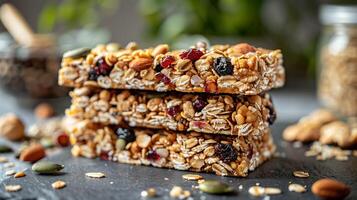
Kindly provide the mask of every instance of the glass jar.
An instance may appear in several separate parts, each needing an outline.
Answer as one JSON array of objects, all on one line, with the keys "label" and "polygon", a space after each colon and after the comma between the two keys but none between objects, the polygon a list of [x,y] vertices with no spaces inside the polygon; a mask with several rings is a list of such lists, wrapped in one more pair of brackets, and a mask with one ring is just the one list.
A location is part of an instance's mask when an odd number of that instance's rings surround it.
[{"label": "glass jar", "polygon": [[320,8],[320,20],[323,25],[321,38],[319,47],[318,60],[319,77],[318,82],[318,96],[322,104],[327,107],[346,117],[355,117],[357,114],[357,6],[349,6],[325,5]]}]

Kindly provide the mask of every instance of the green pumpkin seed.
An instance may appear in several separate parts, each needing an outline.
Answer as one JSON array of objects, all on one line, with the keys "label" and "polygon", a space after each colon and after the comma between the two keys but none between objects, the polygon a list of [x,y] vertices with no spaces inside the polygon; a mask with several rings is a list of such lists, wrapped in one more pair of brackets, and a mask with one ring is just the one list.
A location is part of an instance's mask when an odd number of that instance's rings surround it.
[{"label": "green pumpkin seed", "polygon": [[233,188],[226,184],[218,181],[212,180],[205,180],[205,181],[199,184],[199,189],[204,192],[212,194],[218,194],[229,193],[233,192]]},{"label": "green pumpkin seed", "polygon": [[32,170],[40,174],[53,174],[58,172],[64,168],[64,165],[62,165],[47,161],[42,161],[38,162],[33,165],[32,166]]},{"label": "green pumpkin seed", "polygon": [[8,153],[13,151],[9,146],[5,145],[1,144],[3,145],[0,145],[0,153]]},{"label": "green pumpkin seed", "polygon": [[71,50],[66,52],[63,54],[63,58],[74,58],[72,59],[83,57],[90,53],[91,49],[87,48],[79,48],[77,49]]},{"label": "green pumpkin seed", "polygon": [[123,139],[117,139],[116,144],[116,149],[120,151],[124,150],[126,145],[126,141]]}]

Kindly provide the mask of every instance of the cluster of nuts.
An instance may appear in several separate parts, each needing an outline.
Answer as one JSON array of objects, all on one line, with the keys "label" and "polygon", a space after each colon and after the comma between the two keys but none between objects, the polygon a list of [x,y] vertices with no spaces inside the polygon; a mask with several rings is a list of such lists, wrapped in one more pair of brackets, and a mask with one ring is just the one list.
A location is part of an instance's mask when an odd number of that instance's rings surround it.
[{"label": "cluster of nuts", "polygon": [[357,144],[357,128],[352,124],[348,124],[342,121],[338,121],[336,117],[330,112],[326,110],[322,109],[313,112],[309,115],[303,118],[296,124],[290,126],[285,129],[283,133],[283,138],[288,141],[296,141],[307,142],[318,141],[324,144],[335,144],[343,148],[350,147]]}]

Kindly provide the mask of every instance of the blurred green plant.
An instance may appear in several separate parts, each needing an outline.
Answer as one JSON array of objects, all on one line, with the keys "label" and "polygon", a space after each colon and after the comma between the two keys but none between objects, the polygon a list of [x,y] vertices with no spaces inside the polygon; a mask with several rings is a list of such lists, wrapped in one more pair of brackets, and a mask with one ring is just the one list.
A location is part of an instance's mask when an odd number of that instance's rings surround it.
[{"label": "blurred green plant", "polygon": [[149,33],[150,36],[161,36],[164,40],[171,41],[183,34],[188,34],[217,35],[223,36],[232,35],[253,36],[262,34],[265,30],[260,17],[260,13],[256,10],[261,10],[262,2],[264,0],[182,0],[178,1],[172,0],[141,0],[139,6],[141,12],[144,16],[146,20]]},{"label": "blurred green plant", "polygon": [[53,31],[54,27],[59,24],[63,26],[66,29],[70,29],[77,28],[85,26],[93,27],[97,26],[102,13],[106,13],[109,14],[114,12],[119,0],[63,0],[59,2],[50,1],[45,5],[40,14],[38,23],[38,27],[39,31],[44,32],[49,32]]}]

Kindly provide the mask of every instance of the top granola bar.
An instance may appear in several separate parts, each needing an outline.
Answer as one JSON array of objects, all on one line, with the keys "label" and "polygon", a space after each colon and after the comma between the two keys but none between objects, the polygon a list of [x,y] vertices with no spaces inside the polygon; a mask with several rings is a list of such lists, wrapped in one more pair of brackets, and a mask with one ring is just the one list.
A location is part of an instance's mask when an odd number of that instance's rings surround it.
[{"label": "top granola bar", "polygon": [[270,50],[254,47],[245,43],[234,45],[215,45],[208,49],[204,43],[199,43],[187,50],[177,50],[169,51],[169,46],[165,44],[161,44],[153,48],[143,49],[137,49],[136,43],[129,43],[126,48],[120,48],[118,44],[99,45],[93,49],[78,49],[70,51],[64,54],[59,75],[59,84],[65,86],[73,87],[88,86],[95,86],[103,88],[122,89],[132,89],[151,90],[160,92],[167,91],[194,92],[223,93],[243,95],[255,95],[273,88],[280,87],[284,84],[285,74],[282,64],[283,62],[281,50]]}]

